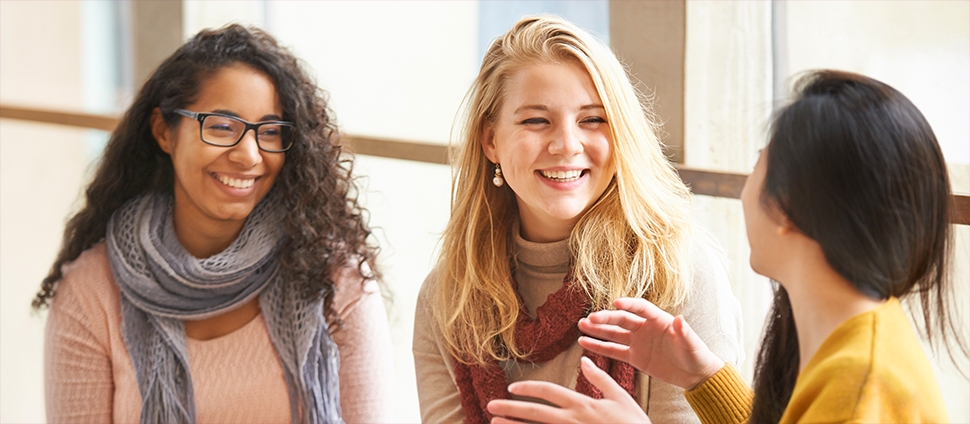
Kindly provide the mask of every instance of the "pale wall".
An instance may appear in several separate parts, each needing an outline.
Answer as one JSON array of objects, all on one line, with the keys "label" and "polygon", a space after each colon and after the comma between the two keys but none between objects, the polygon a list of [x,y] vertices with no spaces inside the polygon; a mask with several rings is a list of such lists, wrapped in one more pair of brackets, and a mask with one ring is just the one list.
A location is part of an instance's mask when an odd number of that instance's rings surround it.
[{"label": "pale wall", "polygon": [[[4,119],[0,121],[0,423],[44,422],[42,347],[45,314],[38,316],[31,314],[30,303],[52,263],[61,239],[65,219],[78,196],[86,165],[84,131],[48,125],[30,124]],[[43,107],[77,109],[81,108],[80,2],[38,2],[0,1],[0,102]],[[44,26],[27,17],[43,17]]]},{"label": "pale wall", "polygon": [[[765,145],[764,126],[771,112],[771,71],[770,2],[689,1],[686,10],[685,117],[685,164],[691,167],[748,173],[753,168],[759,149]],[[755,274],[748,265],[749,252],[740,202],[736,200],[694,195],[693,203],[698,222],[718,240],[723,251],[733,291],[741,303],[744,326],[744,346],[746,359],[740,370],[749,380],[753,372],[753,359],[760,337],[760,329],[770,303],[771,291],[767,279]]]}]

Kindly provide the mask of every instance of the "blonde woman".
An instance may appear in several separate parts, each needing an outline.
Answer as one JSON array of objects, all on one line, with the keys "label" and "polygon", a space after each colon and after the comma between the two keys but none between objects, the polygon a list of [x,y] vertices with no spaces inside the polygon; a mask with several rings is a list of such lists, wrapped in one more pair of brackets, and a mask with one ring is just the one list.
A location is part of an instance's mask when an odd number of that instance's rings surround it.
[{"label": "blonde woman", "polygon": [[592,311],[608,308],[616,297],[643,297],[671,312],[688,317],[699,335],[722,359],[737,364],[742,360],[740,314],[724,273],[710,247],[698,241],[691,221],[689,192],[663,154],[650,115],[612,51],[589,34],[559,17],[526,17],[488,48],[479,74],[468,93],[458,127],[451,216],[436,269],[427,277],[418,299],[413,346],[422,419],[426,422],[486,422],[493,418],[486,408],[490,400],[511,398],[508,383],[526,380],[549,381],[595,398],[602,395],[579,371],[581,356],[588,356],[626,390],[626,401],[635,402],[659,422],[698,421],[677,387],[647,377],[628,364],[585,352],[578,344],[578,321]]}]

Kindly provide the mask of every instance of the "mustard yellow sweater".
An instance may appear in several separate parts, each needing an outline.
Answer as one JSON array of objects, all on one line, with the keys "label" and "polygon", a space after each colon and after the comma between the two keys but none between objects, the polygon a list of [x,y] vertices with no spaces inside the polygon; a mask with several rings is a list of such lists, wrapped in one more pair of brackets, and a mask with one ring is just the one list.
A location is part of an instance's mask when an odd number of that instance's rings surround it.
[{"label": "mustard yellow sweater", "polygon": [[[839,327],[826,339],[798,377],[789,403],[780,423],[806,422],[811,423],[894,423],[949,422],[942,396],[931,367],[908,318],[897,299],[892,298],[874,310],[853,317]],[[746,421],[750,412],[752,392],[732,366],[727,366],[698,388],[684,393],[692,407],[704,423],[736,423]]]}]

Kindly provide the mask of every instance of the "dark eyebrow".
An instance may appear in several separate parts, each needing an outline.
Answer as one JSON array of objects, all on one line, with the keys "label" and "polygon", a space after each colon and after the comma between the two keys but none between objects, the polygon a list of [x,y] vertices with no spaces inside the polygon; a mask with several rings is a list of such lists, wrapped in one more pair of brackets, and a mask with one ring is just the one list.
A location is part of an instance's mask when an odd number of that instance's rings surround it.
[{"label": "dark eyebrow", "polygon": [[580,108],[580,110],[584,110],[582,111],[593,109],[600,109],[605,110],[604,106],[597,104],[588,104],[590,105],[585,105]]},{"label": "dark eyebrow", "polygon": [[[258,122],[269,121],[279,121],[283,119],[280,116],[272,114],[268,114],[263,116]],[[232,111],[220,109],[210,112],[212,113],[216,113],[234,117],[239,118],[238,114]]]}]

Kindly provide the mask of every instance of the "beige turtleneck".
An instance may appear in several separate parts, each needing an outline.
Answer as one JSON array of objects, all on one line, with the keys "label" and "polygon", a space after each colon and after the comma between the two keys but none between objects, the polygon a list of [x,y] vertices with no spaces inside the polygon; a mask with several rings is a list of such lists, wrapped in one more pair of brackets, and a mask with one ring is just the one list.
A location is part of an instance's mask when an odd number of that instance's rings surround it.
[{"label": "beige turtleneck", "polygon": [[[696,241],[693,248],[694,262],[694,283],[689,299],[680,311],[698,334],[716,354],[727,362],[738,365],[743,359],[740,306],[730,289],[726,274],[710,247]],[[459,422],[464,419],[459,392],[454,378],[453,361],[439,331],[434,325],[428,299],[436,286],[437,273],[433,271],[426,279],[420,292],[416,308],[413,349],[422,422]],[[521,297],[531,315],[547,298],[561,287],[569,266],[570,254],[567,240],[550,243],[533,243],[523,239],[514,231],[515,276]],[[686,401],[680,389],[638,373],[637,400],[654,422],[699,422]],[[574,389],[583,349],[576,343],[560,355],[542,364],[510,362],[503,363],[509,382],[532,380],[548,381]]]}]

